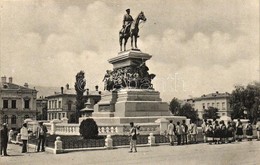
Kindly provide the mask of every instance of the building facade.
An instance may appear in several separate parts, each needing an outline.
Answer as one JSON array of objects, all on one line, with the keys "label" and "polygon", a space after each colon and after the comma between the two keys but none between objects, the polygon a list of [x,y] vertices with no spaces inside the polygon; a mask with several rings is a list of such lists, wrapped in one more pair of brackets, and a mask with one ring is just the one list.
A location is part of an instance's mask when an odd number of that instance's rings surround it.
[{"label": "building facade", "polygon": [[[55,92],[55,94],[50,96],[48,96],[46,97],[47,101],[47,120],[59,119],[60,121],[62,118],[66,118],[70,121],[74,121],[71,119],[75,116],[72,115],[75,114],[76,110],[76,92],[74,88],[69,88],[69,87],[68,83],[65,88],[65,90],[62,86],[60,92]],[[86,89],[86,93],[84,94],[83,98],[86,102],[88,100],[88,98],[92,108],[101,98],[101,93],[102,92],[98,91],[98,86],[96,86],[96,90],[94,91],[89,91],[89,89]]]},{"label": "building facade", "polygon": [[34,119],[36,119],[36,105],[37,91],[34,89],[30,89],[27,83],[24,84],[24,86],[21,86],[13,83],[13,78],[9,76],[9,80],[7,83],[7,79],[5,75],[4,77],[1,77],[0,96],[0,105],[1,123],[7,123],[9,129],[17,129],[21,127],[25,119],[29,118]]},{"label": "building facade", "polygon": [[55,94],[50,96],[48,96],[46,97],[47,101],[47,120],[59,119],[65,118],[70,119],[72,114],[75,113],[76,109],[76,93],[74,89],[69,88],[69,86],[68,85],[64,91],[64,88],[62,86],[60,92],[55,92]]},{"label": "building facade", "polygon": [[202,95],[201,97],[193,99],[194,109],[198,111],[199,118],[203,118],[203,115],[205,111],[206,110],[210,107],[213,107],[218,109],[218,113],[219,117],[224,116],[231,116],[231,110],[229,101],[230,97],[230,94],[226,92],[227,93],[221,93],[217,92],[215,93],[211,93],[206,95]]},{"label": "building facade", "polygon": [[37,113],[36,111],[37,116],[37,120],[47,120],[47,103],[48,101],[45,97],[41,96],[40,97],[36,99],[36,109]]}]

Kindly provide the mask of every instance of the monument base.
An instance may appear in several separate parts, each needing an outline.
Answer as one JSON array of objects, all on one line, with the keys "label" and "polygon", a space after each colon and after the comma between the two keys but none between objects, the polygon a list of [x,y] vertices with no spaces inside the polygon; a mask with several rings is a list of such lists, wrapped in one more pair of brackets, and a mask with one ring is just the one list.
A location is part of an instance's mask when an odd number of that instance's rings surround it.
[{"label": "monument base", "polygon": [[170,113],[168,104],[166,102],[162,102],[160,96],[160,92],[149,89],[122,89],[118,91],[108,92],[102,95],[102,97],[101,101],[94,106],[94,113],[91,115],[94,117],[131,117],[152,116],[171,116],[171,113]]}]

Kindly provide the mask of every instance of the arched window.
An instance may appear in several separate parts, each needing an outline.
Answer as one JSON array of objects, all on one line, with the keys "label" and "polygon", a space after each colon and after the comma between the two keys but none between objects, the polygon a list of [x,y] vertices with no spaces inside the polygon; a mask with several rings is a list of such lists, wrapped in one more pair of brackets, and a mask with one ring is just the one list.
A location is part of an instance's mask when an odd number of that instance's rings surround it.
[{"label": "arched window", "polygon": [[3,122],[8,124],[8,116],[6,114],[3,118]]},{"label": "arched window", "polygon": [[11,120],[11,124],[16,124],[16,116],[14,115],[12,115]]},{"label": "arched window", "polygon": [[30,115],[25,115],[24,118],[24,120],[30,117],[28,116]]}]

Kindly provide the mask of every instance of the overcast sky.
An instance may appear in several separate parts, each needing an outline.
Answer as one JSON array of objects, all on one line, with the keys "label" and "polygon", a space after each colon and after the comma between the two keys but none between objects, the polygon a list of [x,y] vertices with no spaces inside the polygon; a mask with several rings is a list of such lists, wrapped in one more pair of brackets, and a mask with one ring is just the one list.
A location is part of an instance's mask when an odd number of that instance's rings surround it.
[{"label": "overcast sky", "polygon": [[147,63],[150,73],[155,73],[156,77],[153,82],[155,90],[159,90],[164,101],[168,101],[175,97],[183,99],[217,91],[222,92],[231,92],[236,84],[245,84],[259,80],[259,0],[143,0],[126,0],[122,1],[116,0],[103,1],[85,0],[31,0],[18,0],[14,1],[8,0],[1,0],[1,64],[0,71],[1,75],[12,76],[15,83],[23,85],[25,81],[33,85],[63,87],[67,82],[72,86],[75,80],[75,74],[81,70],[86,72],[87,87],[93,89],[96,84],[103,87],[102,79],[107,69],[112,69],[112,65],[106,61],[118,55],[119,50],[118,33],[122,25],[122,21],[125,9],[130,8],[132,17],[136,17],[139,12],[143,11],[147,19],[140,29],[139,47],[142,52],[148,53],[153,56]]}]

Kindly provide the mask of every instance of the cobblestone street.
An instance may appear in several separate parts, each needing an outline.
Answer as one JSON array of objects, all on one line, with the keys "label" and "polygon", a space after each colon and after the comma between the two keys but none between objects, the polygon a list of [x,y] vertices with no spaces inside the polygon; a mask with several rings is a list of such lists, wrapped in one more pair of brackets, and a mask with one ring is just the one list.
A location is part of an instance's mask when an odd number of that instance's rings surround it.
[{"label": "cobblestone street", "polygon": [[71,165],[94,164],[167,164],[203,164],[207,165],[212,164],[216,165],[237,164],[257,165],[260,161],[260,141],[249,142],[245,141],[240,143],[214,145],[204,144],[200,144],[181,146],[170,146],[166,145],[153,147],[139,147],[137,153],[128,153],[128,148],[122,148],[111,150],[90,151],[74,152],[67,153],[56,155],[48,153],[35,153],[31,148],[29,153],[25,154],[20,153],[21,147],[11,144],[8,149],[9,157],[1,157],[0,159],[1,165],[54,165],[65,164]]}]

